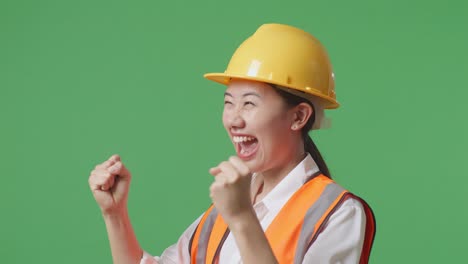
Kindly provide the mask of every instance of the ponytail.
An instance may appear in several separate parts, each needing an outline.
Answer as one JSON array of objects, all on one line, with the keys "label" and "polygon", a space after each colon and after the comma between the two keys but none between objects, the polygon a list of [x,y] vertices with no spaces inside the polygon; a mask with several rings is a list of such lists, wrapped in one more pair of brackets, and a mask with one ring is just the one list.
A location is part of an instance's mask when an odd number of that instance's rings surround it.
[{"label": "ponytail", "polygon": [[328,168],[321,154],[312,139],[308,134],[309,133],[304,133],[306,134],[303,139],[304,139],[304,145],[305,151],[307,151],[312,157],[318,166],[322,174],[328,177],[329,178],[331,178],[331,176]]}]

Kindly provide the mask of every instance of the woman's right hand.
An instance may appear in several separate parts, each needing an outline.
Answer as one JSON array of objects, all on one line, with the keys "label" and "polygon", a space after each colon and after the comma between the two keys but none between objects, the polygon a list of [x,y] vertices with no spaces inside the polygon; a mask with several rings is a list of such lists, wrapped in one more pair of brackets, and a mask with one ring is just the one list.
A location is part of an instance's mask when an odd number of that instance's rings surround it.
[{"label": "woman's right hand", "polygon": [[100,164],[96,165],[94,170],[90,174],[88,182],[93,195],[103,214],[111,214],[120,213],[126,210],[128,193],[131,179],[131,173],[126,168],[120,159],[119,155],[113,155],[106,161]]}]

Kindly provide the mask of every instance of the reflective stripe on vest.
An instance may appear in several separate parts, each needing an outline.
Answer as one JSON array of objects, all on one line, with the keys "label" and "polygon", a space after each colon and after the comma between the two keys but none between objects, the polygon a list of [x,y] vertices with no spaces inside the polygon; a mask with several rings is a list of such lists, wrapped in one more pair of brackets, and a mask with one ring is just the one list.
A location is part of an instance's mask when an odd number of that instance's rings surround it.
[{"label": "reflective stripe on vest", "polygon": [[[309,180],[297,191],[293,194],[274,219],[265,232],[267,238],[279,264],[301,263],[308,249],[323,230],[328,219],[344,200],[350,197],[354,197],[360,200],[365,208],[367,221],[366,228],[366,234],[360,264],[367,263],[372,245],[375,229],[375,224],[372,212],[366,203],[361,199],[349,193],[332,180],[323,175],[319,175]],[[191,239],[189,251],[191,256],[191,263],[202,264],[209,264],[216,263],[222,246],[229,233],[228,226],[212,205],[203,216]]]}]

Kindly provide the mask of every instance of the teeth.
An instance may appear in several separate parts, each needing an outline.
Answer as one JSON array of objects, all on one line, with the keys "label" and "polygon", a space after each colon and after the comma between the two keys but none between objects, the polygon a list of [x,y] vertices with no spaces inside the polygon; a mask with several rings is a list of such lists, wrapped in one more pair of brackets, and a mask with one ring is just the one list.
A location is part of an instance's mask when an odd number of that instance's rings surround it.
[{"label": "teeth", "polygon": [[251,141],[255,139],[254,137],[244,136],[234,136],[233,139],[234,142],[237,143],[249,141]]}]

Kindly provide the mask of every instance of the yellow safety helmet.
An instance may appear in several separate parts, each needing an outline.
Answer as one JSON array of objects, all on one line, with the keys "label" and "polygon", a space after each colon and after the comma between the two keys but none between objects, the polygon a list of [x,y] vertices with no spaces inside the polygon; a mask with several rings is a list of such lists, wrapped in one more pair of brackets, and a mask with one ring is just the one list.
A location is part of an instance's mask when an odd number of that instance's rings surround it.
[{"label": "yellow safety helmet", "polygon": [[300,29],[291,26],[280,24],[264,24],[258,28],[256,32],[239,46],[233,55],[224,73],[208,73],[203,76],[210,80],[227,85],[232,78],[260,81],[276,85],[282,88],[286,88],[291,93],[307,98],[314,102],[320,101],[321,107],[328,109],[338,108],[334,87],[334,76],[329,58],[325,49],[317,39],[310,34]]}]

